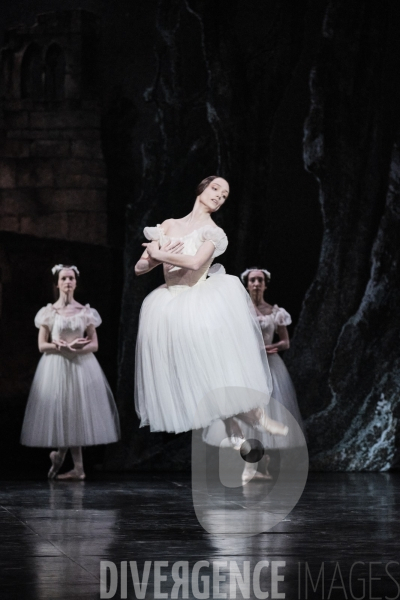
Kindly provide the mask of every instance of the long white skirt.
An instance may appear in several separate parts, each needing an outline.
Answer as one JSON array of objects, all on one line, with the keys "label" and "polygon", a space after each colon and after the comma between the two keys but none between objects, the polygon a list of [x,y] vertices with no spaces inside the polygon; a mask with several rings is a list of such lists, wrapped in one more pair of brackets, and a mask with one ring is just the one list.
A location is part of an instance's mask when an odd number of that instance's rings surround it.
[{"label": "long white skirt", "polygon": [[[288,371],[282,359],[276,354],[268,354],[268,359],[273,385],[271,401],[265,409],[268,415],[273,419],[289,426],[289,432],[287,436],[274,436],[264,431],[249,426],[239,419],[237,421],[245,439],[259,439],[265,448],[292,448],[301,447],[306,444],[302,419],[298,405],[294,386]],[[203,431],[203,440],[210,445],[226,447],[233,443],[227,438],[225,426],[221,420],[217,420]]]},{"label": "long white skirt", "polygon": [[142,426],[150,425],[151,431],[181,432],[208,426],[215,419],[228,417],[267,404],[272,387],[270,374],[261,331],[249,296],[236,276],[216,274],[192,287],[184,286],[161,286],[146,297],[141,310],[136,352],[135,404]]},{"label": "long white skirt", "polygon": [[55,447],[86,446],[116,442],[119,438],[119,417],[112,393],[106,378],[94,354],[90,353],[76,356],[70,359],[58,354],[44,354],[40,360],[36,371],[30,392],[21,434],[21,443],[28,446]]}]

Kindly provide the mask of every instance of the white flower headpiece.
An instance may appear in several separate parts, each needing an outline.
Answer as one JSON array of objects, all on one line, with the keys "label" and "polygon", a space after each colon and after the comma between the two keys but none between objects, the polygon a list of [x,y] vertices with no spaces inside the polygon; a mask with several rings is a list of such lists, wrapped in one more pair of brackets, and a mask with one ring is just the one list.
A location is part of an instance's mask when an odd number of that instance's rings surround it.
[{"label": "white flower headpiece", "polygon": [[78,276],[80,274],[78,269],[75,265],[69,266],[68,266],[61,264],[57,264],[59,265],[55,265],[51,270],[53,275],[65,268],[66,269],[70,269],[75,271]]},{"label": "white flower headpiece", "polygon": [[251,272],[256,270],[259,271],[263,272],[266,276],[269,282],[271,278],[271,276],[270,272],[265,269],[261,269],[253,267],[254,268],[246,269],[243,273],[242,272],[240,276],[242,283],[245,283],[245,279],[249,274]]}]

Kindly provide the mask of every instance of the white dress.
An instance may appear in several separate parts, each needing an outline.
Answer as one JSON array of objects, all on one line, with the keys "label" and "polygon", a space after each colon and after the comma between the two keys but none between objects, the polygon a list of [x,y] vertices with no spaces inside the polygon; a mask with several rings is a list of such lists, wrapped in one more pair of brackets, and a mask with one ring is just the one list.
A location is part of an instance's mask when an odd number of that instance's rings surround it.
[{"label": "white dress", "polygon": [[[53,353],[44,353],[39,362],[30,391],[21,434],[21,443],[28,446],[55,447],[86,446],[116,442],[119,438],[119,417],[112,393],[106,378],[96,358],[93,353],[79,354],[69,357]],[[52,305],[48,304],[37,313],[35,320],[36,327],[46,326],[51,333],[51,339],[60,339],[70,342],[79,337],[83,337],[89,325],[100,326],[101,319],[97,311],[88,304],[73,316],[67,317],[60,315]]]},{"label": "white dress", "polygon": [[[272,435],[249,427],[241,421],[238,421],[241,429],[246,439],[259,439],[266,448],[291,448],[305,446],[305,441],[303,424],[297,401],[296,394],[291,378],[285,365],[277,352],[273,354],[267,354],[272,380],[272,399],[267,408],[268,416],[275,420],[289,425],[289,434],[285,437]],[[256,315],[260,324],[265,345],[270,345],[279,326],[288,326],[292,322],[289,313],[283,308],[274,305],[270,315]],[[203,438],[206,443],[217,446],[227,445],[225,427],[222,421],[217,421],[204,431]],[[296,421],[288,420],[287,409]]]},{"label": "white dress", "polygon": [[216,248],[208,264],[197,271],[164,265],[165,284],[148,295],[141,308],[136,352],[135,403],[142,426],[150,425],[151,431],[181,432],[206,427],[214,420],[245,412],[268,403],[271,390],[271,378],[261,332],[251,300],[237,277],[226,275],[222,266],[216,265],[209,271],[212,260],[224,252],[229,242],[222,228],[206,225],[181,238],[167,237],[161,226],[145,228],[144,235],[149,240],[157,240],[161,246],[171,239],[181,239],[184,243],[183,254],[194,255],[205,241],[210,240]]},{"label": "white dress", "polygon": [[[291,428],[287,437],[279,440],[275,439],[270,441],[270,446],[289,447],[304,445],[304,439],[303,434],[304,428],[302,419],[298,405],[295,389],[287,368],[278,353],[267,354],[272,377],[273,388],[272,397],[280,403],[271,403],[270,408],[271,417],[276,420],[284,419],[283,412],[279,409],[282,406],[289,410],[301,428]],[[258,315],[258,319],[260,323],[265,345],[269,345],[273,343],[274,334],[277,332],[279,326],[287,326],[291,324],[292,320],[290,314],[283,308],[274,304],[271,315]]]}]

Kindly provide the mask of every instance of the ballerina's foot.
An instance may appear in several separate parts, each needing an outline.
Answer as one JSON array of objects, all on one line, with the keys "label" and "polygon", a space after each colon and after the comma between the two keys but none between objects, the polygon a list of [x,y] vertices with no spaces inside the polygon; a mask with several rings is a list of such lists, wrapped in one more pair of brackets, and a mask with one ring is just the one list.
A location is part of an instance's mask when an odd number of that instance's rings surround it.
[{"label": "ballerina's foot", "polygon": [[259,482],[269,480],[273,479],[272,478],[268,471],[265,474],[258,471],[256,467],[252,464],[247,463],[242,474],[242,485],[246,484],[252,481],[255,482]]},{"label": "ballerina's foot", "polygon": [[62,465],[63,461],[62,457],[60,457],[59,453],[56,451],[52,451],[50,454],[50,458],[52,465],[48,473],[48,479],[52,479],[56,478],[58,472]]},{"label": "ballerina's foot", "polygon": [[288,426],[285,425],[268,417],[264,412],[260,420],[260,425],[267,431],[272,435],[276,435],[287,436],[289,430]]},{"label": "ballerina's foot", "polygon": [[72,470],[66,473],[57,476],[57,480],[70,481],[84,480],[86,476],[84,472],[79,470],[73,469]]},{"label": "ballerina's foot", "polygon": [[252,480],[256,472],[256,469],[253,464],[247,463],[246,462],[244,469],[242,473],[242,483],[245,484]]},{"label": "ballerina's foot", "polygon": [[241,447],[245,441],[245,439],[244,437],[232,436],[230,437],[230,441],[234,450],[240,450]]},{"label": "ballerina's foot", "polygon": [[244,470],[242,474],[242,483],[245,484],[251,481],[258,482],[269,480],[273,480],[273,476],[268,472],[268,466],[270,461],[270,457],[266,454],[263,461],[265,470],[265,473],[260,472],[255,465],[250,463],[246,463]]},{"label": "ballerina's foot", "polygon": [[253,481],[272,480],[273,478],[271,474],[267,471],[266,473],[262,473],[257,471],[254,475],[251,480]]}]

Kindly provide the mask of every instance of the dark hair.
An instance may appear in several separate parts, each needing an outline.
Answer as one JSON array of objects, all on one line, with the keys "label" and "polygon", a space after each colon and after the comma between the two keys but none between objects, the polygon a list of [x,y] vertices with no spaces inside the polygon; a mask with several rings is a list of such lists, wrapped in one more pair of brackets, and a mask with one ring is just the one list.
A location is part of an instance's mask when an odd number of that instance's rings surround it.
[{"label": "dark hair", "polygon": [[265,284],[267,287],[270,281],[270,278],[264,273],[260,267],[256,266],[249,268],[247,275],[244,276],[242,280],[245,287],[247,288],[248,286],[248,280],[249,274],[253,271],[259,271],[263,272],[265,283]]},{"label": "dark hair", "polygon": [[[73,265],[63,265],[61,269],[55,272],[53,276],[52,274],[54,286],[57,286],[59,278],[59,273],[60,275],[61,270],[66,270],[71,269],[71,266]],[[79,276],[74,269],[75,279],[78,281]]]},{"label": "dark hair", "polygon": [[196,189],[196,197],[200,196],[203,192],[208,186],[211,182],[219,177],[218,175],[213,175],[207,177],[201,181],[198,185]]}]

